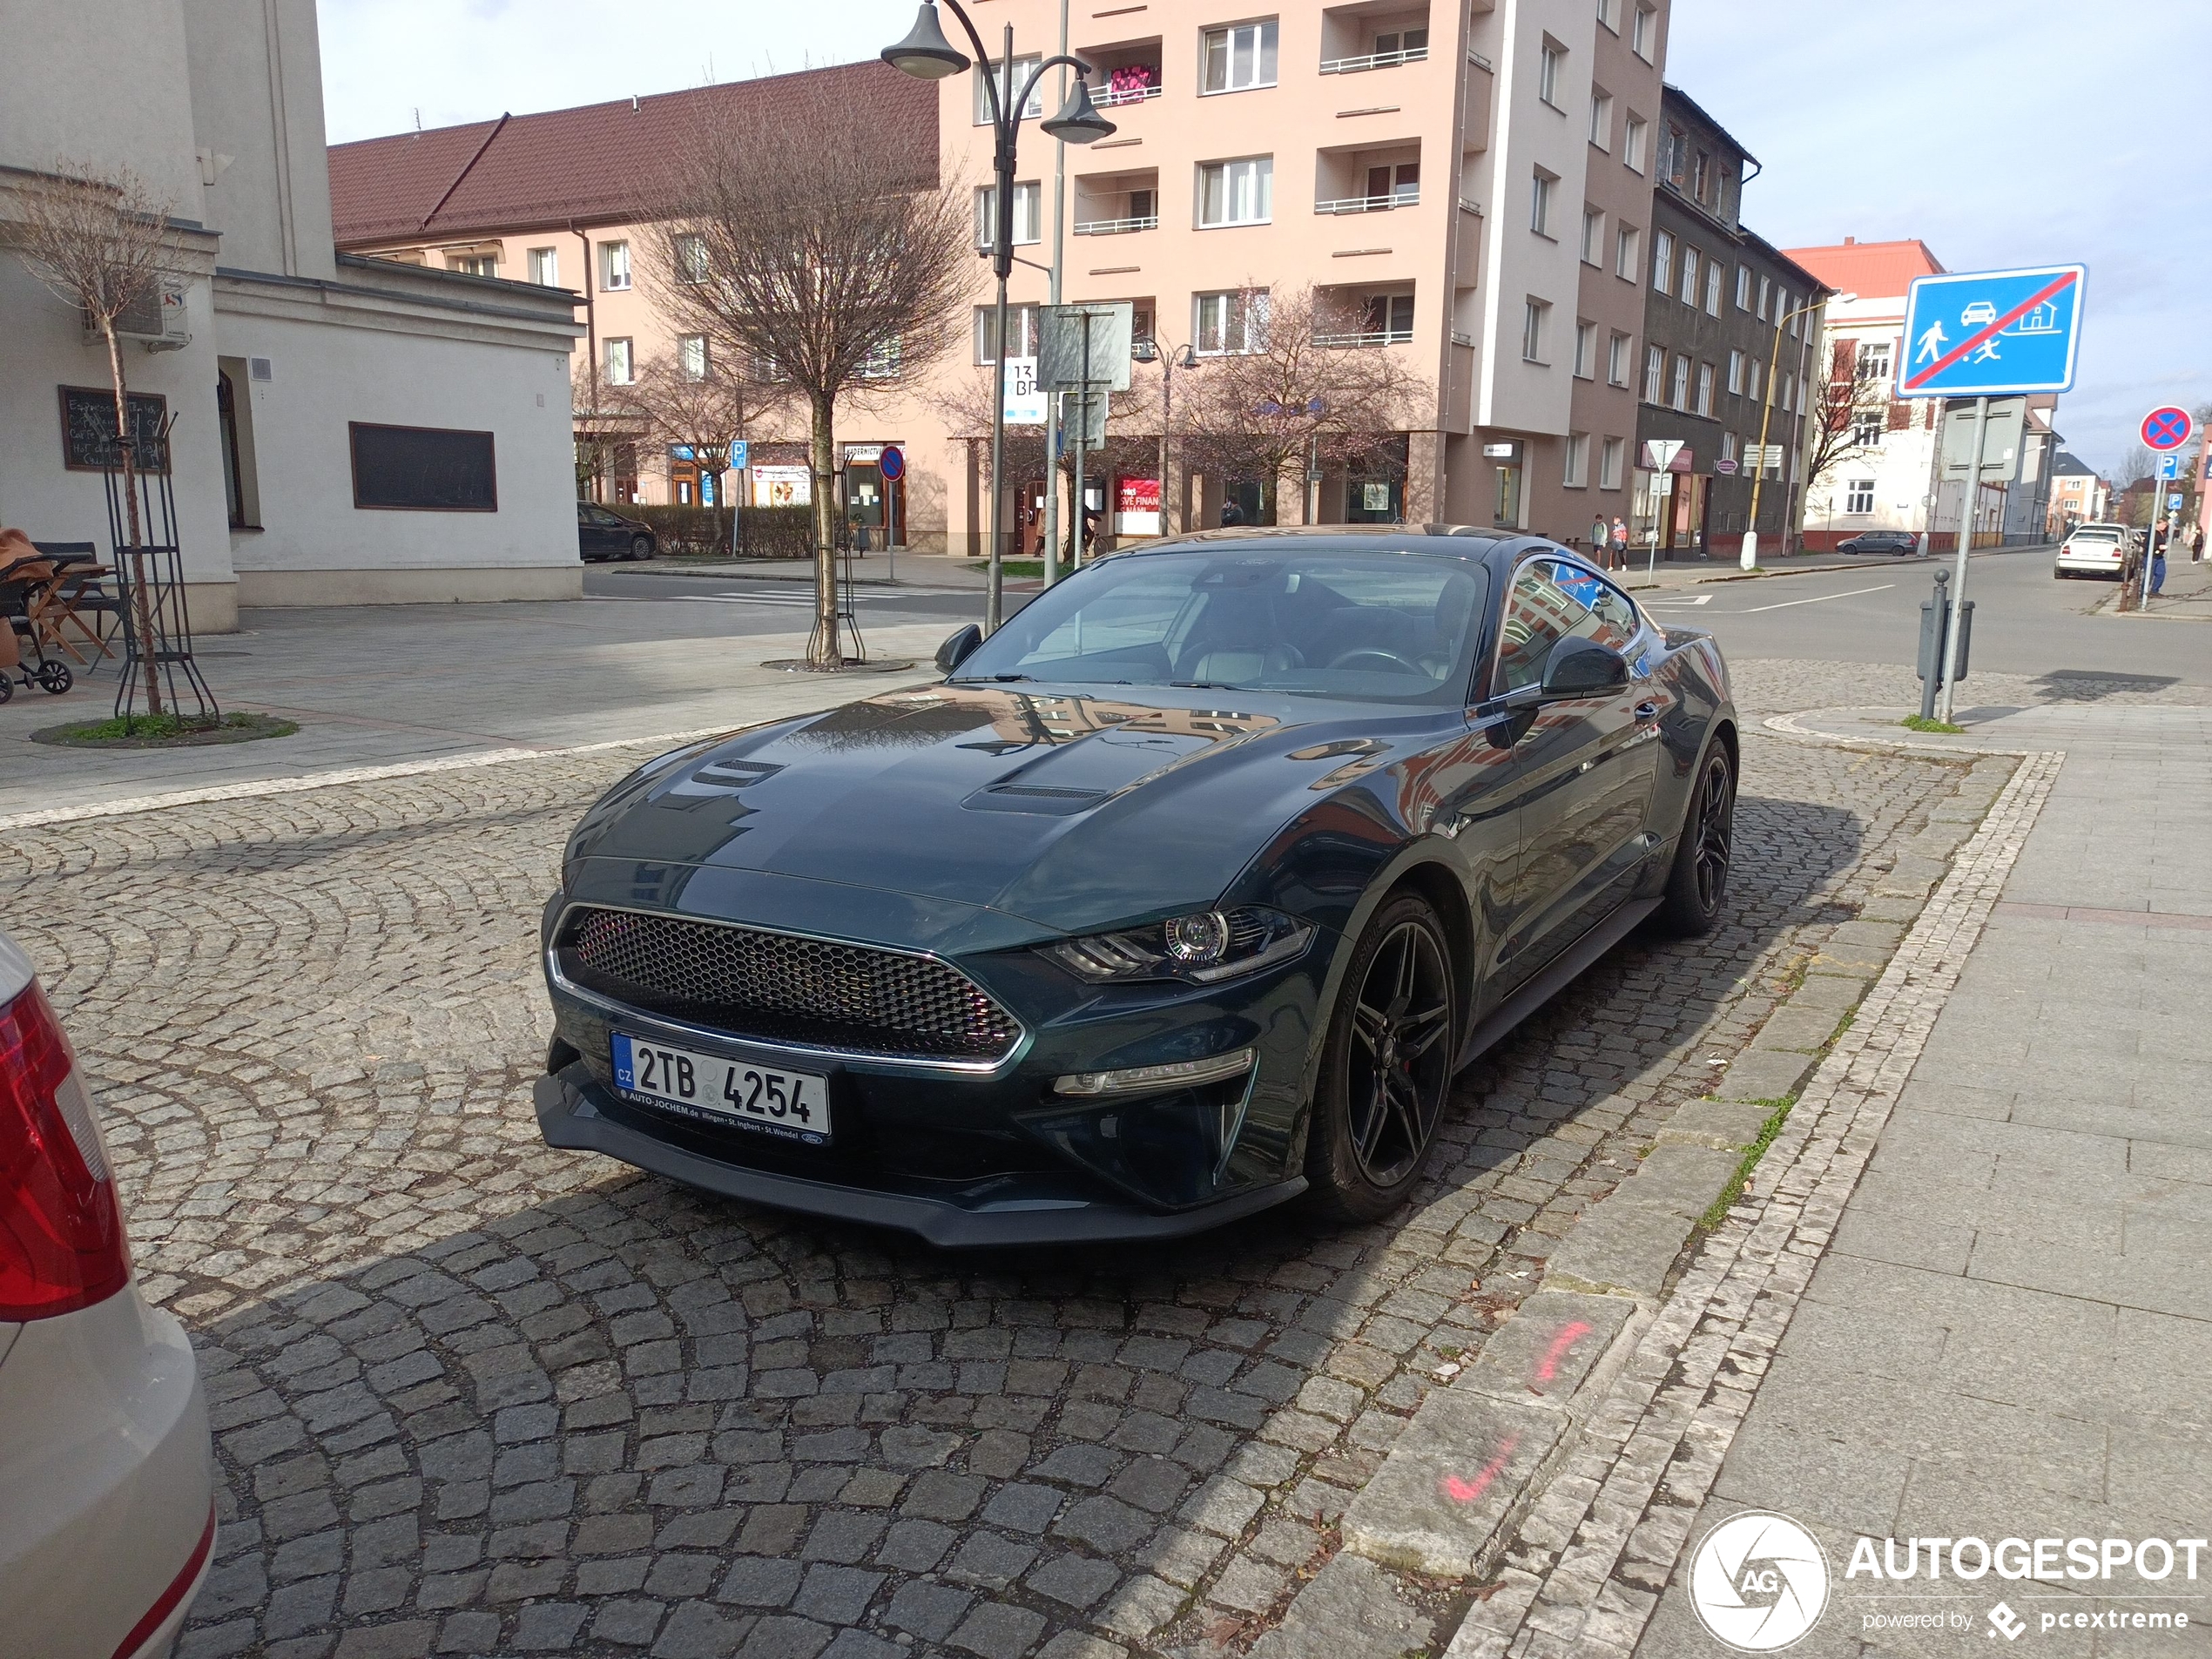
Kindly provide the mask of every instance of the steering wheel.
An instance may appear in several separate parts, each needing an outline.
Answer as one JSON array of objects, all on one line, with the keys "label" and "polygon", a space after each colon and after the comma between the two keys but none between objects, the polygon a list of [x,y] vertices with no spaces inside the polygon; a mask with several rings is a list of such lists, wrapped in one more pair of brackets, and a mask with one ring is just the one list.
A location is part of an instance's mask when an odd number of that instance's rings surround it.
[{"label": "steering wheel", "polygon": [[1329,671],[1379,665],[1386,671],[1430,678],[1426,671],[1413,661],[1393,651],[1379,647],[1362,647],[1345,652],[1326,665]]}]

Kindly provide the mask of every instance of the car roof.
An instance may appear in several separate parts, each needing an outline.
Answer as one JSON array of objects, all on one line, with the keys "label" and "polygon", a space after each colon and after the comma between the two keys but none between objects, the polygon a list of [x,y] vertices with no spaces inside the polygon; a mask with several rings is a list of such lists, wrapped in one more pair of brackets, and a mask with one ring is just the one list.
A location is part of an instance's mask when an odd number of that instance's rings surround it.
[{"label": "car roof", "polygon": [[1112,558],[1143,557],[1159,554],[1222,551],[1227,547],[1256,556],[1289,556],[1309,552],[1384,553],[1398,551],[1470,559],[1482,559],[1495,550],[1518,543],[1550,546],[1542,537],[1484,528],[1437,524],[1381,524],[1309,527],[1234,527],[1194,532],[1114,552]]}]

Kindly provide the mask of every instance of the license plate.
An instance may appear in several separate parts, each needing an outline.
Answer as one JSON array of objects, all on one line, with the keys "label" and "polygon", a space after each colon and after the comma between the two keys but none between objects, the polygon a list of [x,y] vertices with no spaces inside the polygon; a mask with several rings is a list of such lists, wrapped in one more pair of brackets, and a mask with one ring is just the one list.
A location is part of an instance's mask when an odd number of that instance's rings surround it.
[{"label": "license plate", "polygon": [[734,1125],[778,1137],[819,1146],[830,1142],[831,1123],[826,1077],[678,1048],[617,1032],[610,1037],[616,1089],[625,1096],[705,1121]]}]

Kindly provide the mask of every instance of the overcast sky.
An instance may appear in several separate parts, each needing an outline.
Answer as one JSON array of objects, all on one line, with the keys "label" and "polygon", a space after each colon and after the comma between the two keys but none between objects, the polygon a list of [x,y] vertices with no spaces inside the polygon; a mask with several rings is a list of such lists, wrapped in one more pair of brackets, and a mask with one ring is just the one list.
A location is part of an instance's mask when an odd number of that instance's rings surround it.
[{"label": "overcast sky", "polygon": [[[2102,7],[2039,0],[1861,0],[1841,10],[1778,0],[1676,0],[1667,72],[1765,164],[1745,193],[1745,222],[1778,246],[1920,238],[1951,270],[2082,261],[2090,271],[2077,388],[2060,401],[2058,424],[2076,455],[2108,470],[2133,442],[2139,417],[2155,403],[2212,401],[2212,200],[2203,159],[2206,77],[2212,70],[2212,0],[2120,0]],[[333,141],[517,113],[865,57],[906,31],[914,0],[629,0],[616,12],[585,0],[319,0],[329,132]]]}]

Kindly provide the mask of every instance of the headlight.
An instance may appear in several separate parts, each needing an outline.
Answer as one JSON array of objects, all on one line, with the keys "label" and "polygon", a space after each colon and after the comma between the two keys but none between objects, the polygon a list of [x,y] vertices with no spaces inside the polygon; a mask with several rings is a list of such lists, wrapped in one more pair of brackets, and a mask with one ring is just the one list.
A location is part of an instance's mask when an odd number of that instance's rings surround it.
[{"label": "headlight", "polygon": [[1180,978],[1205,984],[1233,978],[1291,959],[1305,948],[1313,931],[1312,925],[1264,907],[1244,907],[1225,911],[1200,911],[1139,928],[1085,936],[1053,944],[1046,953],[1085,980],[1100,982]]}]

